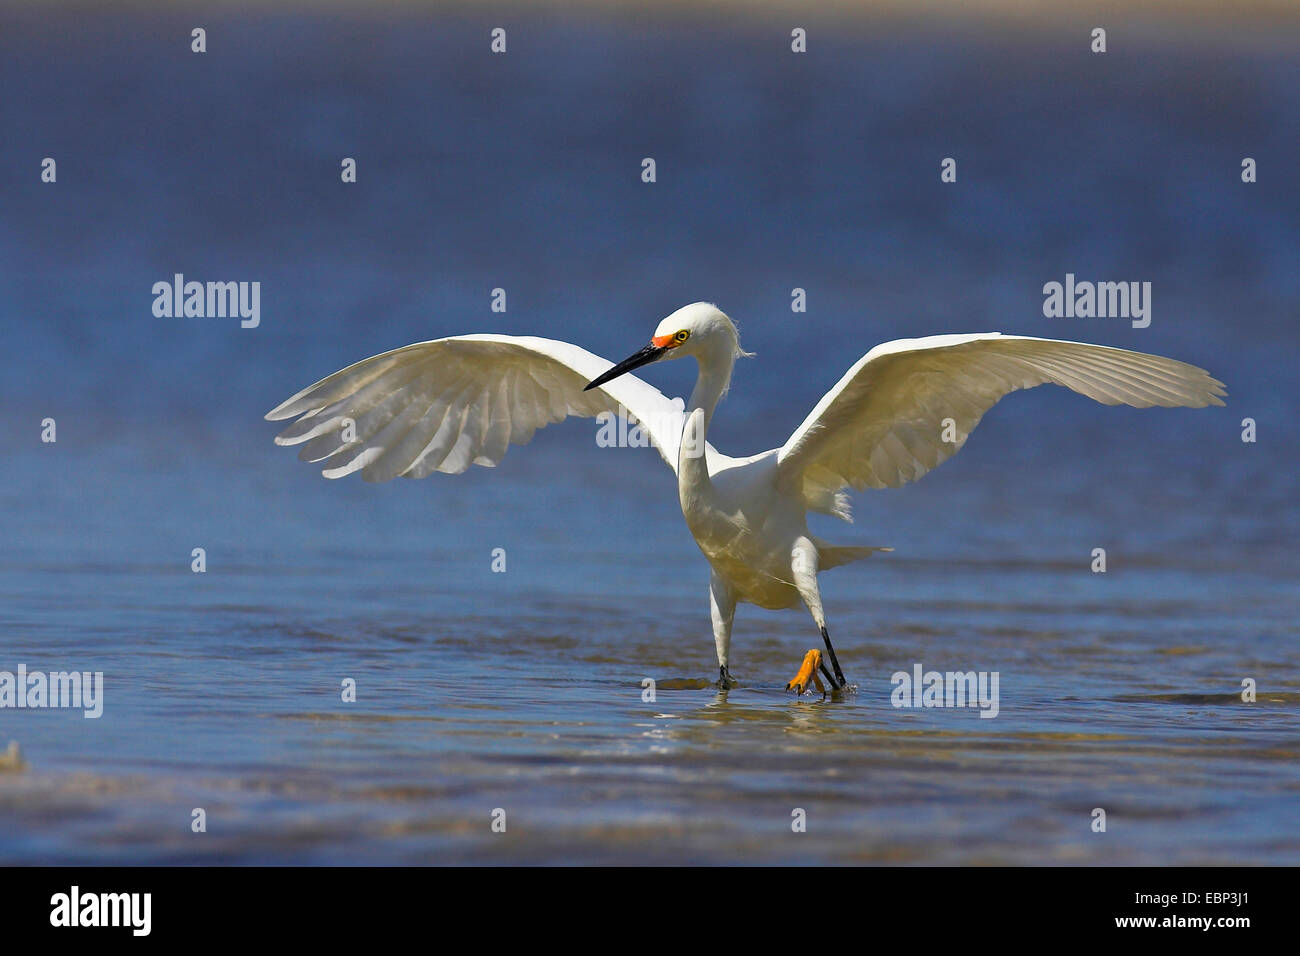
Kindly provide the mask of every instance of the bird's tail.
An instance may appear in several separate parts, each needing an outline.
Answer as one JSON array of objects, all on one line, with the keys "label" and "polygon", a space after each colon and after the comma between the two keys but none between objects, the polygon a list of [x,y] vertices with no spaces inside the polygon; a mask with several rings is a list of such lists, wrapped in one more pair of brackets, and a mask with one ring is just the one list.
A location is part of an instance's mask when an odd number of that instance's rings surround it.
[{"label": "bird's tail", "polygon": [[867,558],[877,552],[890,552],[895,550],[891,547],[847,546],[835,546],[814,537],[813,541],[818,551],[818,570],[825,570]]}]

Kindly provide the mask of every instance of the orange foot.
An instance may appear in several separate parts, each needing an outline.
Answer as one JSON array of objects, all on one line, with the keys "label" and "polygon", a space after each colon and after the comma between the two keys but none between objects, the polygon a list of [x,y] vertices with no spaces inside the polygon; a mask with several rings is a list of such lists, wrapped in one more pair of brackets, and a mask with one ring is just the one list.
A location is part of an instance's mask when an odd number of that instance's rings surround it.
[{"label": "orange foot", "polygon": [[815,648],[807,651],[797,675],[785,686],[787,691],[792,690],[801,695],[807,691],[809,680],[813,682],[816,687],[824,696],[826,692],[818,673],[822,660],[821,651]]}]

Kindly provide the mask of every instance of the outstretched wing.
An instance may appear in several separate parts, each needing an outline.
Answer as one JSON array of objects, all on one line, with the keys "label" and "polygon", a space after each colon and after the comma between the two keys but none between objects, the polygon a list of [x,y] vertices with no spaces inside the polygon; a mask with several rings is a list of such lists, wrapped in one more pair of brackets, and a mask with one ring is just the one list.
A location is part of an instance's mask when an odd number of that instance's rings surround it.
[{"label": "outstretched wing", "polygon": [[323,475],[335,479],[359,470],[367,481],[385,481],[398,476],[423,477],[435,471],[460,474],[473,464],[492,467],[501,461],[509,445],[527,443],[537,429],[571,416],[594,417],[603,412],[620,413],[620,406],[638,422],[668,464],[676,471],[683,405],[669,400],[656,388],[629,374],[584,393],[583,387],[613,364],[579,347],[545,338],[485,334],[454,337],[414,344],[365,359],[307,387],[265,415],[269,421],[300,417],[275,438],[277,445],[302,445],[301,460],[324,463]]},{"label": "outstretched wing", "polygon": [[[1090,344],[978,332],[897,340],[878,345],[857,362],[819,403],[778,452],[778,479],[786,487],[802,487],[807,500],[820,500],[849,484],[856,489],[898,487],[917,479],[956,453],[987,411],[1009,392],[1048,383],[1064,386],[1104,404],[1154,407],[1223,405],[1224,385],[1199,368],[1163,357]],[[945,419],[953,419],[946,432]]]}]

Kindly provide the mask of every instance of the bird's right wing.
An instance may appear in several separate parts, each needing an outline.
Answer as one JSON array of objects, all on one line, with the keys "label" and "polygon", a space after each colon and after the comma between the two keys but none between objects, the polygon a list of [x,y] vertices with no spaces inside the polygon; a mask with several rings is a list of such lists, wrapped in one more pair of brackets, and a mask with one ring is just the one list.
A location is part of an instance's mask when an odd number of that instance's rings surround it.
[{"label": "bird's right wing", "polygon": [[993,333],[934,336],[890,341],[872,349],[830,390],[778,452],[778,480],[788,487],[801,487],[807,501],[826,503],[840,488],[897,487],[917,479],[957,452],[985,413],[1004,396],[1017,390],[1053,382],[1107,405],[1198,407],[1222,404],[1223,384],[1201,369],[1169,358],[1096,345]]},{"label": "bird's right wing", "polygon": [[365,359],[302,390],[265,415],[268,420],[298,419],[275,438],[277,445],[302,445],[301,460],[324,463],[323,476],[335,479],[359,470],[367,481],[385,481],[398,476],[423,477],[435,471],[460,474],[472,464],[492,467],[501,461],[509,444],[526,444],[537,429],[571,416],[594,417],[605,411],[618,416],[623,408],[639,424],[668,464],[676,471],[683,418],[682,403],[671,401],[657,389],[629,373],[585,393],[583,387],[613,364],[573,344],[542,338],[483,334],[452,337],[414,344]]}]

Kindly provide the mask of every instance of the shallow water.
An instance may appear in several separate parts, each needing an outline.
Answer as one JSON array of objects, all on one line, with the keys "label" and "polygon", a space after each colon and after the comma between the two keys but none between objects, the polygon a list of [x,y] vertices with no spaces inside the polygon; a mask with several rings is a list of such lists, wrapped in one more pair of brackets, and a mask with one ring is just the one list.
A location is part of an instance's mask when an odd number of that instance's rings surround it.
[{"label": "shallow water", "polygon": [[[670,481],[649,453],[539,440],[526,468],[497,470],[460,499],[453,483],[328,484],[292,461],[248,462],[236,479],[215,478],[179,436],[189,464],[142,481],[124,449],[105,449],[93,467],[27,463],[38,476],[20,539],[60,542],[61,560],[4,566],[6,657],[36,666],[103,670],[107,703],[98,721],[65,711],[5,711],[7,735],[21,741],[29,770],[1,777],[5,860],[184,862],[706,861],[1055,862],[1290,862],[1299,848],[1296,712],[1300,695],[1294,580],[1264,560],[1238,569],[1141,543],[1159,517],[1114,501],[1095,510],[1094,538],[1111,541],[1112,568],[1099,576],[1068,529],[1015,546],[1028,525],[1049,526],[1059,503],[1031,480],[1014,517],[987,518],[990,557],[962,556],[961,530],[924,544],[936,512],[996,513],[1000,495],[979,483],[898,506],[888,541],[901,549],[823,578],[838,651],[858,691],[843,701],[792,698],[780,689],[816,636],[804,614],[741,610],[733,655],[742,686],[723,696],[707,683],[713,671],[703,564],[674,512]],[[894,709],[890,676],[919,662],[927,668],[1000,672],[997,719],[970,709]],[[627,480],[635,510],[573,482],[546,496],[524,492],[566,465]],[[94,471],[101,481],[133,490],[68,535],[41,518],[86,508],[79,476]],[[187,565],[190,541],[206,542],[210,570],[193,575]],[[1259,701],[1241,703],[1241,677],[1259,680]],[[208,811],[208,833],[188,832],[193,807]],[[1093,807],[1108,811],[1107,835],[1089,832]],[[159,519],[159,502],[178,503],[177,487],[195,500]],[[357,681],[357,703],[340,701],[340,680]],[[490,571],[493,547],[506,548],[507,572]],[[793,809],[807,811],[807,833],[790,832]],[[507,811],[505,835],[489,831],[497,807]],[[658,682],[655,702],[642,701],[644,677]]]},{"label": "shallow water", "polygon": [[[803,75],[767,53],[762,32],[711,23],[633,30],[585,15],[528,22],[506,68],[487,74],[464,40],[481,22],[213,21],[241,38],[234,63],[195,78],[188,53],[161,53],[169,23],[132,21],[103,46],[104,20],[53,27],[12,15],[2,40],[0,122],[31,154],[64,156],[57,194],[24,185],[5,198],[0,234],[4,352],[0,560],[0,668],[103,670],[105,713],[0,710],[0,745],[18,741],[26,768],[0,771],[0,862],[315,863],[547,862],[1300,863],[1300,599],[1295,582],[1296,190],[1268,176],[1246,195],[1232,170],[1246,147],[1281,171],[1300,102],[1289,43],[1216,53],[1154,41],[1096,74],[1056,43],[958,28],[837,31]],[[817,635],[805,613],[740,609],[732,655],[740,688],[716,692],[704,563],[681,522],[670,475],[652,451],[597,448],[590,422],[548,429],[493,471],[376,486],[326,480],[273,444],[263,411],[338,366],[408,341],[485,328],[564,336],[615,358],[635,348],[660,314],[701,296],[729,309],[758,358],[742,363],[712,438],[735,455],[779,444],[855,356],[887,337],[990,327],[1146,349],[1204,364],[1229,384],[1228,408],[1170,412],[1104,408],[1053,390],[1015,396],[991,412],[962,454],[914,487],[856,496],[857,524],[815,523],[823,538],[898,549],[822,578],[832,635],[856,693],[832,702],[781,691]],[[153,319],[149,286],[174,272],[264,281],[263,327]],[[1153,327],[1044,319],[1040,287],[1068,272],[1155,282]],[[999,712],[891,707],[892,673],[924,669],[999,672]],[[970,159],[970,184],[949,205],[914,167],[949,148]],[[357,194],[326,188],[341,151],[364,155]],[[637,190],[638,158],[655,149],[664,157],[656,194]],[[681,366],[646,375],[672,395],[690,387]],[[487,289],[509,286],[511,311],[488,313]],[[808,315],[787,312],[791,286],[811,289]],[[58,419],[57,444],[35,441],[45,415]],[[1239,441],[1246,415],[1259,419],[1260,442]],[[1062,145],[1082,113],[1093,135]],[[192,548],[206,548],[207,572],[190,572]],[[193,808],[207,810],[207,833],[190,832]],[[1107,549],[1107,573],[1089,570],[1096,547]],[[1258,681],[1258,701],[1241,701],[1242,679]],[[1090,830],[1095,807],[1107,810],[1107,833]]]}]

